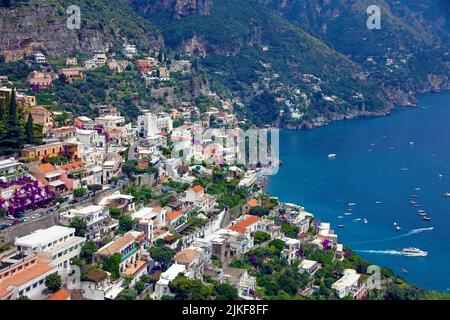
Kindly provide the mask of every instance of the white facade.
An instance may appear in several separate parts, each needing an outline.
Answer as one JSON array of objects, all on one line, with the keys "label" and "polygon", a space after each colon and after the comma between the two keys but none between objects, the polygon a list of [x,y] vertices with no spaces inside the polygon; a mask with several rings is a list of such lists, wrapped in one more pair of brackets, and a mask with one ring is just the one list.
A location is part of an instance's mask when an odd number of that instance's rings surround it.
[{"label": "white facade", "polygon": [[86,234],[85,235],[88,240],[100,240],[103,234],[105,234],[109,229],[106,224],[106,223],[110,218],[107,208],[104,206],[93,205],[78,209],[73,209],[63,213],[60,216],[61,223],[65,225],[69,225],[73,219],[78,218],[86,222],[87,226]]},{"label": "white facade", "polygon": [[138,134],[142,137],[152,137],[157,135],[162,132],[171,132],[173,129],[173,123],[170,115],[166,114],[160,114],[158,115],[148,112],[138,117]]},{"label": "white facade", "polygon": [[23,252],[29,255],[38,254],[51,260],[50,265],[58,268],[59,272],[69,271],[70,267],[70,260],[78,256],[82,246],[85,241],[85,238],[75,236],[75,229],[62,226],[55,226],[42,230],[38,230],[27,236],[20,238],[16,238],[15,243],[16,248],[19,252]]},{"label": "white facade", "polygon": [[161,299],[162,296],[169,296],[174,295],[170,292],[169,283],[172,281],[180,274],[185,272],[186,271],[186,267],[184,265],[174,264],[168,270],[161,274],[159,281],[156,284],[154,294],[155,299]]}]

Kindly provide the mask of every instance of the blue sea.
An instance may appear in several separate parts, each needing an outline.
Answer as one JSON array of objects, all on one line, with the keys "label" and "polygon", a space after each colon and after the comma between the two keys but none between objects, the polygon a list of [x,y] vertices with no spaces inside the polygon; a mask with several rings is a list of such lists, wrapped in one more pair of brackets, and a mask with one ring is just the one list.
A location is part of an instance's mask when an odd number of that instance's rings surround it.
[{"label": "blue sea", "polygon": [[[450,200],[442,195],[450,190],[450,92],[419,96],[419,106],[415,108],[398,108],[389,117],[359,119],[334,123],[329,126],[309,131],[294,131],[284,130],[280,132],[280,156],[283,163],[278,173],[269,179],[266,191],[283,201],[302,205],[318,219],[332,223],[340,241],[374,264],[390,268],[409,282],[422,288],[446,291],[450,288]],[[405,257],[398,252],[404,247],[417,247],[430,253],[427,257]],[[417,211],[424,209],[432,220],[426,223]],[[418,196],[416,201],[422,207],[414,207],[409,203],[412,195]],[[356,203],[351,215],[343,215],[349,211],[349,203]],[[335,159],[329,159],[330,152],[337,155]],[[401,227],[402,231],[396,231],[394,223]],[[345,229],[338,229],[339,224],[345,224]],[[408,274],[403,273],[402,269],[408,269]]]}]

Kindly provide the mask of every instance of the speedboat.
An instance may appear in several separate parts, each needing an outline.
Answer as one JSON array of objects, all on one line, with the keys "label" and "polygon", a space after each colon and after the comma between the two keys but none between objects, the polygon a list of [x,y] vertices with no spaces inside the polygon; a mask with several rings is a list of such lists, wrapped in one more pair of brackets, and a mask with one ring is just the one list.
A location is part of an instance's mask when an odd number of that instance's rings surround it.
[{"label": "speedboat", "polygon": [[415,188],[415,191],[421,191],[421,189],[422,188],[419,187]]},{"label": "speedboat", "polygon": [[342,216],[338,216],[338,219],[343,219],[345,217]]},{"label": "speedboat", "polygon": [[339,228],[345,228],[345,225],[341,224],[342,225],[338,225]]},{"label": "speedboat", "polygon": [[409,168],[403,167],[399,170],[404,171],[409,171]]},{"label": "speedboat", "polygon": [[403,272],[401,273],[408,274],[409,274],[409,271],[405,268],[404,267],[401,271]]},{"label": "speedboat", "polygon": [[400,231],[403,229],[399,226],[396,226],[395,230],[396,228],[396,231]]},{"label": "speedboat", "polygon": [[367,218],[364,218],[363,221],[366,225],[368,222]]},{"label": "speedboat", "polygon": [[446,193],[445,192],[444,197],[450,197],[450,193]]},{"label": "speedboat", "polygon": [[378,204],[382,204],[382,201],[377,201],[374,203]]},{"label": "speedboat", "polygon": [[418,210],[418,214],[422,216],[426,216],[426,211],[422,210]]},{"label": "speedboat", "polygon": [[338,154],[330,153],[328,156],[329,159],[335,159],[337,155]]},{"label": "speedboat", "polygon": [[394,226],[397,226],[398,225],[395,221],[394,224]]},{"label": "speedboat", "polygon": [[424,216],[423,219],[425,221],[431,221],[431,218],[430,218],[426,216]]},{"label": "speedboat", "polygon": [[351,207],[356,205],[356,203],[349,203],[348,205]]},{"label": "speedboat", "polygon": [[417,248],[409,247],[411,248],[406,248],[402,249],[401,253],[405,256],[427,256],[428,254],[428,252],[422,250]]},{"label": "speedboat", "polygon": [[343,214],[347,216],[349,216],[353,214],[351,212],[347,212]]}]

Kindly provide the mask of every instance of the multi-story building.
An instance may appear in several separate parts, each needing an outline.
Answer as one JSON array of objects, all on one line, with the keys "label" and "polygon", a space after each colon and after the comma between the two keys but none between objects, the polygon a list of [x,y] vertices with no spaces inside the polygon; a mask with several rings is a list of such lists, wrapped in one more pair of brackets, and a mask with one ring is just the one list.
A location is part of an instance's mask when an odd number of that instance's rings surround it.
[{"label": "multi-story building", "polygon": [[85,237],[79,237],[75,236],[75,229],[62,226],[54,226],[47,229],[38,230],[24,237],[16,238],[15,245],[17,251],[23,254],[29,255],[38,254],[49,261],[50,266],[57,268],[59,273],[66,274],[70,269],[70,260],[79,256],[82,245],[85,241]]},{"label": "multi-story building", "polygon": [[138,117],[138,132],[139,136],[144,137],[153,137],[163,132],[171,132],[173,129],[173,124],[172,119],[169,114],[162,113],[157,115],[150,112],[146,112],[146,113]]},{"label": "multi-story building", "polygon": [[54,125],[53,120],[53,113],[47,109],[41,106],[35,106],[30,109],[30,113],[32,117],[34,125],[35,124],[37,124],[43,126],[43,133],[47,133],[48,132],[52,129]]},{"label": "multi-story building", "polygon": [[39,161],[53,157],[63,156],[70,160],[75,161],[79,160],[79,148],[78,144],[74,143],[66,142],[55,142],[37,146],[33,146],[27,147],[22,150],[22,157],[31,159],[35,159]]},{"label": "multi-story building", "polygon": [[96,241],[100,240],[103,237],[110,234],[111,231],[117,228],[117,223],[113,224],[110,224],[110,220],[111,221],[107,207],[95,205],[91,205],[83,208],[75,209],[70,210],[66,212],[60,214],[60,220],[62,224],[68,226],[74,218],[78,218],[86,222],[87,227],[85,235],[86,239]]}]

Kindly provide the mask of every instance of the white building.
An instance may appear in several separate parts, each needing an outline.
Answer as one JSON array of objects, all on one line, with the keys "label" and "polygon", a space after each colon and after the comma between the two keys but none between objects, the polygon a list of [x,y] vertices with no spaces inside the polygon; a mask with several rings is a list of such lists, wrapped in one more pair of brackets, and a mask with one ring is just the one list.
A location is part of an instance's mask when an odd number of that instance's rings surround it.
[{"label": "white building", "polygon": [[61,213],[60,218],[61,224],[69,226],[72,220],[76,218],[79,218],[84,221],[87,225],[86,233],[85,235],[88,240],[92,240],[96,241],[101,239],[104,235],[108,234],[111,230],[117,227],[117,223],[111,224],[107,224],[110,222],[110,218],[109,213],[106,206],[91,205],[87,207],[77,209],[73,209],[63,213]]},{"label": "white building", "polygon": [[75,236],[75,229],[62,226],[54,226],[47,229],[38,230],[27,236],[15,239],[15,244],[17,251],[21,252],[28,255],[39,254],[50,261],[50,266],[57,267],[60,273],[68,272],[70,269],[70,260],[79,256],[81,248],[85,241],[85,238]]},{"label": "white building", "polygon": [[85,146],[88,147],[94,146],[98,147],[102,147],[105,143],[105,138],[102,134],[101,137],[98,132],[95,130],[90,130],[78,129],[78,127],[76,132],[77,136],[77,140]]},{"label": "white building", "polygon": [[128,44],[124,44],[123,52],[124,54],[127,58],[131,58],[135,55],[137,54],[137,49],[135,45]]},{"label": "white building", "polygon": [[185,272],[186,270],[186,266],[184,265],[174,264],[168,270],[161,274],[159,281],[156,283],[155,288],[154,295],[155,299],[161,299],[162,296],[172,296],[174,295],[170,292],[169,283],[172,281],[179,275]]},{"label": "white building", "polygon": [[142,137],[152,137],[157,135],[163,132],[171,132],[173,129],[173,123],[169,114],[163,113],[157,115],[150,112],[146,112],[145,114],[138,117],[138,134]]},{"label": "white building", "polygon": [[34,55],[35,61],[36,63],[41,64],[46,63],[47,61],[45,55],[39,52]]},{"label": "white building", "polygon": [[361,275],[356,272],[356,270],[350,269],[345,269],[342,277],[332,285],[332,289],[336,291],[337,296],[341,299],[346,297],[350,295],[354,298],[359,299],[365,294],[367,287],[365,283],[360,285],[359,280],[360,282]]}]

